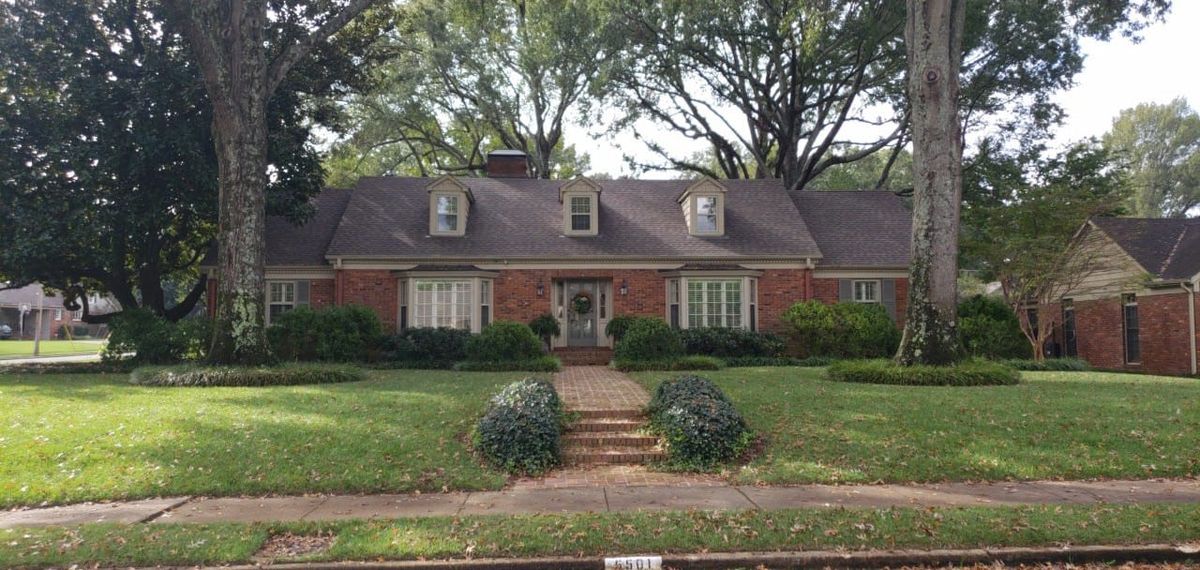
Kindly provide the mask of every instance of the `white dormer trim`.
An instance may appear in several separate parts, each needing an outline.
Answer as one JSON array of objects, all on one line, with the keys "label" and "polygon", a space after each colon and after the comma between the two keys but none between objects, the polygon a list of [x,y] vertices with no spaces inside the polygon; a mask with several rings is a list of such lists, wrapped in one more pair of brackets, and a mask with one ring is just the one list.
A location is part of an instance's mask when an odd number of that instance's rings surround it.
[{"label": "white dormer trim", "polygon": [[[567,236],[598,236],[599,222],[599,200],[601,192],[601,186],[593,180],[581,176],[561,186],[559,199],[562,206],[563,234]],[[588,229],[575,229],[574,220],[577,215],[582,219],[584,213],[588,215]],[[578,204],[587,212],[577,212],[573,206]],[[586,199],[586,206],[582,203]]]},{"label": "white dormer trim", "polygon": [[[467,223],[470,207],[474,202],[473,194],[468,187],[451,175],[445,175],[435,180],[426,186],[429,196],[429,235],[434,236],[441,236],[460,237],[464,235]],[[438,206],[446,206],[446,214],[453,216],[453,228],[446,228],[441,222],[441,213]]]},{"label": "white dormer trim", "polygon": [[[725,232],[725,197],[727,190],[723,184],[711,178],[703,178],[687,187],[678,199],[683,211],[688,229],[691,235],[704,237],[723,236]],[[700,206],[707,203],[714,212],[707,216],[700,212]]]}]

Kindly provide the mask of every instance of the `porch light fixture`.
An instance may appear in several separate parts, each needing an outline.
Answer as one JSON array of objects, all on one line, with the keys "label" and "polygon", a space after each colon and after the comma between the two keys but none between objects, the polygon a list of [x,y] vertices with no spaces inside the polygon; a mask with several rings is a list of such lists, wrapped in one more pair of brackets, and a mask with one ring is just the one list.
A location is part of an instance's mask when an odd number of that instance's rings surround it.
[{"label": "porch light fixture", "polygon": [[628,283],[626,279],[623,279],[620,286],[619,291],[620,295],[624,296],[628,294]]},{"label": "porch light fixture", "polygon": [[543,296],[545,290],[543,281],[539,281],[536,285],[536,294],[539,298]]}]

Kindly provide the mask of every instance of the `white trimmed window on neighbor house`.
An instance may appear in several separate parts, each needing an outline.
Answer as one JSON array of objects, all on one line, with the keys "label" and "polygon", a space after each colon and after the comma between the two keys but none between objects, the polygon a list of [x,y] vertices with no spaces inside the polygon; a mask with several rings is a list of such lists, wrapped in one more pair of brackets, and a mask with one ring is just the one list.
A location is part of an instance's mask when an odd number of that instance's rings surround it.
[{"label": "white trimmed window on neighbor house", "polygon": [[862,303],[877,304],[881,303],[881,284],[879,280],[855,280],[853,283],[853,301],[857,303]]}]

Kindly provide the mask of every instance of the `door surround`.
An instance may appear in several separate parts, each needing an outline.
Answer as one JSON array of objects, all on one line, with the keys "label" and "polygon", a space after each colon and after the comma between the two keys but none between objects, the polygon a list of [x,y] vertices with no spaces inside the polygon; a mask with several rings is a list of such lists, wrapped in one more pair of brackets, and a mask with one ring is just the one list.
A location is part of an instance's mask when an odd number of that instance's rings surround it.
[{"label": "door surround", "polygon": [[[608,347],[612,344],[604,332],[612,313],[612,280],[608,278],[566,278],[553,280],[552,312],[559,321],[561,334],[554,339],[553,346],[557,348],[576,347]],[[582,314],[578,310],[581,305],[590,305],[589,311]]]}]

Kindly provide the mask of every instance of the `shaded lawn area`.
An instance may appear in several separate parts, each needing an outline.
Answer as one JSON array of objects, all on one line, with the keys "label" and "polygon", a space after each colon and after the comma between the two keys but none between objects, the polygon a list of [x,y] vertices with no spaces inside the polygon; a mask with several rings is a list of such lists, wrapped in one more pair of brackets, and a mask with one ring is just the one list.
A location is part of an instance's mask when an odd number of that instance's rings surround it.
[{"label": "shaded lawn area", "polygon": [[500,489],[506,479],[502,473],[482,467],[467,450],[466,437],[490,396],[505,383],[524,377],[526,373],[459,373],[447,371],[375,371],[371,380],[356,383],[272,388],[157,388],[130,386],[123,375],[0,375],[0,507],[175,495],[240,495]]},{"label": "shaded lawn area", "polygon": [[[715,381],[724,389],[755,430],[767,438],[766,451],[748,465],[732,469],[730,476],[739,483],[793,484],[819,482],[930,482],[953,480],[1140,478],[1200,475],[1200,380],[1110,373],[1024,373],[1022,385],[1003,387],[907,387],[837,383],[823,380],[823,369],[793,368],[742,368],[698,373]],[[650,389],[671,373],[645,372],[633,375]]]},{"label": "shaded lawn area", "polygon": [[0,531],[0,567],[133,566],[248,563],[270,536],[282,534],[334,536],[330,550],[304,559],[354,561],[434,559],[477,557],[585,556],[740,551],[849,550],[907,548],[931,549],[980,547],[1160,543],[1186,542],[1200,535],[1200,505],[1154,505],[1096,505],[1005,507],[854,509],[809,509],[774,511],[604,513],[567,515],[445,517],[399,520],[356,520],[327,523],[114,525],[107,524]]},{"label": "shaded lawn area", "polygon": [[[41,340],[39,350],[39,356],[55,356],[89,354],[97,354],[103,347],[106,341],[82,340]],[[5,340],[0,342],[0,360],[33,357],[34,340]]]}]

